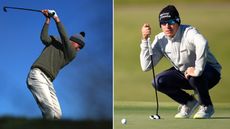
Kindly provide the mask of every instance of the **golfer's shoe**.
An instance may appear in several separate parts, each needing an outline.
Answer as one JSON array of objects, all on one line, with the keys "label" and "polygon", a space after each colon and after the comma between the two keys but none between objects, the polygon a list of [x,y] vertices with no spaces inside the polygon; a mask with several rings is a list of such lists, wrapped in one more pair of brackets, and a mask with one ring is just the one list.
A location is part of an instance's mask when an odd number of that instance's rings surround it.
[{"label": "golfer's shoe", "polygon": [[214,109],[212,105],[206,106],[201,105],[199,108],[198,112],[195,114],[193,118],[196,119],[207,119],[211,117],[214,113]]},{"label": "golfer's shoe", "polygon": [[198,106],[199,104],[197,100],[195,99],[191,101],[188,101],[186,105],[180,105],[178,108],[178,112],[175,116],[175,118],[180,119],[189,118],[194,111]]}]

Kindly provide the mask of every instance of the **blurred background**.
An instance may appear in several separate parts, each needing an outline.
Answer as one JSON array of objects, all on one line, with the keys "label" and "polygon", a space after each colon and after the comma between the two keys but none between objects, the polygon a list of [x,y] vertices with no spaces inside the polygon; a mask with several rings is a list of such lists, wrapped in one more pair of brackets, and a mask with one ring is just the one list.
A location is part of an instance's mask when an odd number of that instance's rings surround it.
[{"label": "blurred background", "polygon": [[[100,0],[96,1],[92,0],[84,0],[80,1],[76,0],[48,0],[44,1],[38,0],[30,1],[32,0],[0,0],[0,7],[7,6],[11,6],[36,9],[55,9],[65,27],[66,31],[69,36],[84,30],[86,34],[85,41],[86,43],[85,48],[78,53],[76,59],[72,61],[69,65],[62,69],[54,82],[54,84],[62,109],[63,115],[63,119],[80,120],[112,120],[113,102],[113,89],[112,85],[113,73],[112,74],[113,66],[113,46],[112,42],[113,24],[113,4],[112,0]],[[41,113],[31,93],[27,88],[26,79],[31,66],[40,54],[44,47],[40,40],[40,33],[45,20],[45,17],[40,13],[9,9],[7,13],[2,10],[0,12],[0,35],[1,39],[0,56],[1,61],[0,66],[0,117],[8,116],[32,118],[41,118]],[[51,21],[49,29],[49,34],[55,35],[59,36],[54,21]]]},{"label": "blurred background", "polygon": [[[152,102],[155,107],[155,95],[154,90],[151,84],[152,78],[152,72],[142,72],[139,59],[141,36],[141,28],[144,23],[150,23],[152,30],[152,41],[155,35],[161,32],[158,20],[159,13],[166,5],[171,4],[175,5],[179,12],[183,24],[188,24],[197,28],[208,40],[210,49],[223,67],[222,72],[222,78],[219,84],[213,88],[210,92],[214,105],[218,103],[230,103],[230,81],[229,77],[230,69],[229,67],[230,63],[228,56],[230,55],[230,46],[229,42],[230,38],[229,33],[230,35],[230,2],[227,0],[178,0],[174,1],[170,0],[119,0],[115,0],[114,5],[114,103],[115,107],[130,102]],[[172,66],[171,64],[164,58],[155,68],[156,74]],[[165,95],[159,93],[159,100],[160,104],[169,102],[176,105],[177,104]]]}]

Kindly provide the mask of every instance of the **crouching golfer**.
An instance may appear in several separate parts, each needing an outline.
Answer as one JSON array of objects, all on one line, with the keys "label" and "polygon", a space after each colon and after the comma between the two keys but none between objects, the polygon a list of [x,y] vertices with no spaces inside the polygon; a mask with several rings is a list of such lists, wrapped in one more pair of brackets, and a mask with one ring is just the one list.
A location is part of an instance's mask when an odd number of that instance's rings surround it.
[{"label": "crouching golfer", "polygon": [[[53,10],[41,10],[46,18],[44,25],[42,29],[40,38],[43,43],[45,47],[40,55],[37,59],[32,66],[30,71],[28,75],[27,82],[28,87],[32,93],[42,113],[44,119],[61,119],[62,114],[58,99],[55,92],[54,86],[52,82],[56,77],[60,69],[61,69],[75,58],[76,53],[85,46],[84,40],[84,36],[85,36],[84,32],[72,36],[68,38],[63,25],[58,17],[56,12]],[[59,33],[60,38],[48,35],[48,29],[50,22],[50,17],[52,17],[56,23],[57,29]],[[55,13],[55,16],[50,14]]]},{"label": "crouching golfer", "polygon": [[[150,56],[147,43],[147,39],[151,33],[151,29],[149,24],[144,24],[142,28],[142,36],[140,58],[141,66],[143,71],[151,70],[151,63],[155,66],[162,58],[162,57],[166,57],[174,66],[162,72],[156,76],[156,85],[153,80],[153,85],[155,85],[157,90],[165,94],[180,104],[178,113],[175,116],[175,118],[189,118],[192,114],[195,109],[199,106],[199,110],[192,118],[209,118],[214,114],[214,110],[213,104],[210,97],[209,90],[216,85],[219,81],[221,77],[221,66],[213,55],[210,51],[208,46],[208,42],[203,35],[199,33],[197,29],[189,25],[181,25],[181,20],[178,12],[174,5],[169,5],[162,9],[159,15],[159,20],[160,26],[163,32],[156,35],[154,40],[151,46],[153,53],[153,62],[151,62],[151,57]],[[198,94],[199,102],[191,95],[183,90],[193,90]]]}]

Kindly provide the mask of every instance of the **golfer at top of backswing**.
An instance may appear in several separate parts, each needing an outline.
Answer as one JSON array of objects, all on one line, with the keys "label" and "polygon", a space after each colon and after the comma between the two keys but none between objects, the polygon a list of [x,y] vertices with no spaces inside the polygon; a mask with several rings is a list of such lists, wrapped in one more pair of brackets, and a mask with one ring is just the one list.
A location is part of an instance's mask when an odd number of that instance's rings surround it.
[{"label": "golfer at top of backswing", "polygon": [[[153,53],[153,63],[151,60],[148,47],[147,40],[150,36],[151,32],[151,28],[149,24],[144,24],[141,30],[142,32],[142,38],[140,46],[141,47],[140,58],[141,67],[143,71],[151,70],[151,62],[155,66],[163,58],[161,57],[166,57],[174,66],[162,72],[156,76],[156,85],[153,80],[153,85],[155,85],[157,90],[165,94],[180,104],[178,113],[175,116],[175,118],[189,118],[197,107],[199,106],[199,111],[192,117],[196,119],[203,118],[210,118],[214,113],[214,107],[210,97],[209,90],[215,86],[220,80],[221,76],[221,66],[213,55],[210,51],[208,46],[208,42],[202,34],[195,28],[189,25],[182,25],[180,17],[178,12],[174,5],[168,5],[160,11],[159,18],[159,23],[161,28],[163,32],[156,35],[154,40],[151,45]],[[191,95],[184,91],[184,89],[189,90],[194,90],[198,95],[199,100],[196,100],[194,96]]]},{"label": "golfer at top of backswing", "polygon": [[[62,114],[58,99],[53,85],[53,81],[56,77],[59,71],[70,62],[75,58],[77,52],[84,47],[85,44],[84,39],[85,33],[83,32],[74,35],[69,38],[66,33],[64,27],[61,22],[57,14],[54,10],[42,10],[42,12],[46,18],[45,23],[42,29],[40,38],[44,46],[45,46],[41,54],[33,64],[30,71],[27,79],[27,83],[28,87],[32,93],[42,113],[44,119],[61,119]],[[56,24],[60,37],[55,37],[51,35],[48,35],[48,29],[50,22],[52,16]]]}]

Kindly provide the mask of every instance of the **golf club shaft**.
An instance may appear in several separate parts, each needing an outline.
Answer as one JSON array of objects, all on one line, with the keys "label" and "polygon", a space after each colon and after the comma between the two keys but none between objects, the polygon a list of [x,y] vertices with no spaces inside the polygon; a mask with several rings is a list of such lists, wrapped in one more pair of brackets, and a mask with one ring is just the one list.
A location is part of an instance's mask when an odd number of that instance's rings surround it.
[{"label": "golf club shaft", "polygon": [[154,84],[155,93],[156,97],[156,102],[157,106],[156,109],[156,113],[158,116],[159,105],[158,98],[157,87],[155,86],[156,84],[155,72],[153,62],[153,54],[150,42],[150,38],[147,39],[149,50],[149,51],[151,58],[151,62],[152,72]]},{"label": "golf club shaft", "polygon": [[158,116],[159,105],[158,98],[157,87],[155,86],[156,84],[155,72],[153,64],[153,55],[151,55],[151,59],[152,63],[151,62],[152,70],[153,78],[154,82],[154,86],[156,98],[156,102],[157,106],[156,109],[156,113]]},{"label": "golf club shaft", "polygon": [[23,10],[30,11],[39,12],[43,12],[40,10],[32,9],[28,8],[24,8],[16,7],[4,6],[4,8],[3,6],[4,10],[8,9],[12,9]]}]

